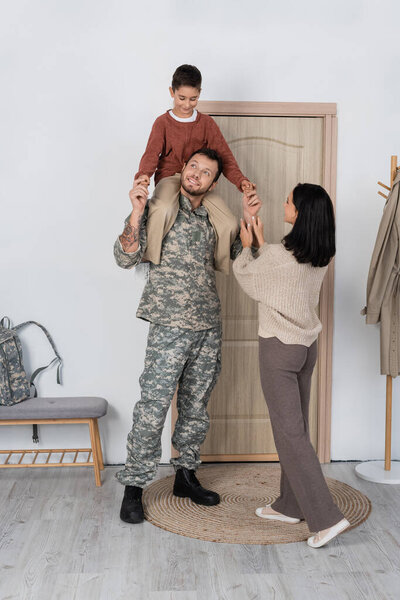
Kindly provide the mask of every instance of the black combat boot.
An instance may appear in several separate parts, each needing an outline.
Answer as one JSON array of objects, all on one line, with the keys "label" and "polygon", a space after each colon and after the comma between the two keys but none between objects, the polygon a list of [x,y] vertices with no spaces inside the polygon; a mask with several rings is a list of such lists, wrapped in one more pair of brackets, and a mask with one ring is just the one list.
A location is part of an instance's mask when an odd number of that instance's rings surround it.
[{"label": "black combat boot", "polygon": [[120,512],[120,519],[125,522],[136,524],[144,521],[144,514],[142,502],[142,488],[135,486],[126,485]]},{"label": "black combat boot", "polygon": [[220,504],[220,498],[218,493],[204,489],[198,480],[195,475],[195,471],[183,467],[177,468],[173,491],[173,495],[180,497],[189,497],[194,502],[198,504],[210,506]]}]

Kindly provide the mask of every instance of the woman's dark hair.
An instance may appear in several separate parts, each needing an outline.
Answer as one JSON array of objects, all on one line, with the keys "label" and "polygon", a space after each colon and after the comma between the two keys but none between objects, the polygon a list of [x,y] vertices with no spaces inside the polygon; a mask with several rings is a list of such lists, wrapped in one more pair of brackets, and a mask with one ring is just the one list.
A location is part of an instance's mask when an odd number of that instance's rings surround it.
[{"label": "woman's dark hair", "polygon": [[192,65],[185,64],[178,67],[175,71],[173,75],[171,86],[173,91],[175,91],[183,86],[187,86],[195,88],[200,91],[201,88],[202,78],[200,71],[196,67]]},{"label": "woman's dark hair", "polygon": [[221,157],[218,152],[212,149],[208,148],[202,148],[193,152],[186,161],[186,165],[193,156],[198,154],[206,156],[210,159],[216,161],[218,165],[217,173],[213,181],[213,183],[217,181],[221,174],[223,169],[223,162]]},{"label": "woman's dark hair", "polygon": [[307,183],[299,184],[293,189],[293,202],[298,213],[296,220],[290,233],[283,238],[282,242],[286,249],[291,251],[299,263],[310,263],[315,267],[323,267],[327,265],[335,254],[335,220],[332,202],[327,192],[321,186]]}]

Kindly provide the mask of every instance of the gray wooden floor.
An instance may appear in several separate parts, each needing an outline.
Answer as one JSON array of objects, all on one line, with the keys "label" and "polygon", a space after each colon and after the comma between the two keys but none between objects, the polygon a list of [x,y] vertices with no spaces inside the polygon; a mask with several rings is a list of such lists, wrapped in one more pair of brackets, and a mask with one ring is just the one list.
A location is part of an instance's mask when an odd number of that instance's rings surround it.
[{"label": "gray wooden floor", "polygon": [[[325,548],[313,550],[304,543],[269,546],[246,546],[205,542],[172,534],[146,523],[134,526],[119,521],[119,511],[123,488],[114,480],[115,467],[107,467],[103,473],[103,487],[95,488],[92,469],[12,469],[0,471],[0,600],[262,600],[319,600],[366,599],[387,600],[400,598],[400,486],[371,484],[358,478],[354,473],[354,463],[335,463],[323,466],[326,475],[343,481],[363,491],[373,502],[373,511],[365,523],[337,539]],[[170,467],[159,467],[159,477],[168,475],[172,472]]]}]

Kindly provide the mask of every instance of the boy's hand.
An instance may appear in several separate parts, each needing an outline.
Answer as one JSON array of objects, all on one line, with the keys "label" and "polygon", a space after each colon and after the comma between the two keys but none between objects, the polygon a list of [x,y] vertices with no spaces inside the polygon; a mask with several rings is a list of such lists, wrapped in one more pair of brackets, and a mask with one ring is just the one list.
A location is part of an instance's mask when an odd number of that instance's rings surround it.
[{"label": "boy's hand", "polygon": [[240,232],[240,237],[242,244],[243,248],[250,247],[252,246],[253,237],[252,226],[251,228],[251,223],[246,224],[244,220],[240,218],[240,225],[241,223]]},{"label": "boy's hand", "polygon": [[262,205],[262,203],[255,191],[243,195],[242,203],[243,205],[243,212],[244,218],[247,223],[251,223],[251,217],[256,216],[260,209]]},{"label": "boy's hand", "polygon": [[148,187],[150,183],[150,178],[146,175],[141,175],[136,179],[134,180],[133,184],[134,188],[136,184],[142,184]]},{"label": "boy's hand", "polygon": [[244,179],[241,183],[240,185],[241,189],[244,193],[248,193],[256,190],[256,184],[253,183],[246,179]]}]

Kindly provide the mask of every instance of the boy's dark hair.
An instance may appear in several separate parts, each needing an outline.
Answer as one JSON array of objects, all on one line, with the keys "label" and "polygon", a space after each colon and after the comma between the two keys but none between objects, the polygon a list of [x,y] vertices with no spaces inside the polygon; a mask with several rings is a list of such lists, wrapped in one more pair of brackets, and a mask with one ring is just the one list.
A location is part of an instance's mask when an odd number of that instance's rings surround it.
[{"label": "boy's dark hair", "polygon": [[290,233],[283,238],[282,242],[286,249],[291,251],[299,263],[310,263],[315,267],[323,267],[327,265],[335,254],[335,220],[332,202],[327,192],[321,186],[307,183],[299,184],[293,189],[293,202],[298,212],[296,220]]},{"label": "boy's dark hair", "polygon": [[188,86],[193,87],[199,90],[199,92],[201,88],[202,78],[200,71],[194,66],[185,64],[178,67],[173,74],[171,86],[173,91],[178,89],[183,86]]},{"label": "boy's dark hair", "polygon": [[218,180],[223,169],[223,163],[222,159],[218,153],[218,152],[212,149],[204,147],[193,152],[187,159],[186,165],[194,155],[199,154],[206,156],[210,159],[216,161],[218,165],[217,173],[212,183],[216,182]]}]

